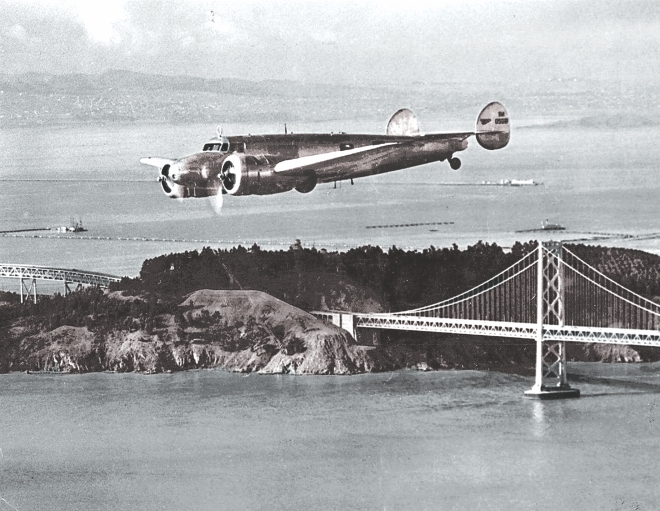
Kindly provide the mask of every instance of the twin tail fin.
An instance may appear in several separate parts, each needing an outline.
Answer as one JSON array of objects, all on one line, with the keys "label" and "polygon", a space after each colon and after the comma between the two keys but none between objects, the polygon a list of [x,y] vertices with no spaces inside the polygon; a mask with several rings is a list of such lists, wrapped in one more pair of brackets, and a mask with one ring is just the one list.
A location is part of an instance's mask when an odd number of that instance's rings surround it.
[{"label": "twin tail fin", "polygon": [[492,102],[485,107],[478,116],[476,124],[476,137],[479,144],[486,149],[490,150],[494,150],[502,148],[506,146],[510,139],[510,126],[508,113],[503,105],[498,102]]},{"label": "twin tail fin", "polygon": [[[476,123],[475,135],[479,144],[486,149],[491,150],[499,149],[505,147],[508,143],[510,139],[510,131],[509,116],[505,107],[500,102],[492,102],[483,108],[478,117]],[[410,110],[405,108],[399,110],[392,116],[387,125],[386,134],[392,136],[420,136],[419,124],[415,114]]]}]

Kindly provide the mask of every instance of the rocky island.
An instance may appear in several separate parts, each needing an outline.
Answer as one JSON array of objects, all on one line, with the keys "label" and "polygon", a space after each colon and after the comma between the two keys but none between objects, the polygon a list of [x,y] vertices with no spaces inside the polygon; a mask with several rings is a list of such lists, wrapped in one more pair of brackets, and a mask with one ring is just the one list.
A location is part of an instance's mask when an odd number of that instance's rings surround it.
[{"label": "rocky island", "polygon": [[[481,369],[533,374],[534,346],[533,341],[391,331],[383,334],[378,342],[365,345],[345,331],[318,319],[306,311],[337,309],[372,312],[410,308],[452,296],[483,281],[534,248],[534,244],[516,244],[509,253],[494,245],[481,243],[462,251],[456,247],[409,252],[394,247],[386,252],[378,247],[363,247],[342,253],[295,247],[288,251],[271,252],[255,247],[172,254],[145,261],[140,276],[117,283],[109,292],[93,288],[78,291],[65,297],[59,295],[42,297],[37,304],[19,304],[17,296],[6,292],[0,299],[0,372],[21,371],[83,372],[104,371],[153,373],[202,368],[221,368],[232,371],[272,374],[349,374],[400,369]],[[574,245],[571,249],[595,267],[632,289],[656,301],[660,292],[660,257],[638,251]],[[570,360],[617,362],[660,360],[660,352],[652,348],[568,343]]]}]

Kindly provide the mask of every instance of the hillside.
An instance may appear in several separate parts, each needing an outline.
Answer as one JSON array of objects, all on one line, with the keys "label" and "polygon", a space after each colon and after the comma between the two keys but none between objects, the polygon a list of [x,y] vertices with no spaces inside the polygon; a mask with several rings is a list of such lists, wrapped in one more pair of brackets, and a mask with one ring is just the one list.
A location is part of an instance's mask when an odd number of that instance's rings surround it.
[{"label": "hillside", "polygon": [[[378,369],[379,358],[368,355],[371,348],[359,346],[343,330],[329,325],[298,309],[258,291],[219,291],[201,290],[192,294],[179,306],[176,314],[159,314],[154,319],[158,325],[148,328],[114,328],[101,331],[85,326],[62,325],[53,329],[43,328],[33,329],[24,324],[17,324],[5,335],[2,350],[2,371],[54,371],[58,372],[131,371],[150,373],[190,369],[219,367],[230,371],[247,372],[303,374],[347,374]],[[119,293],[110,300],[125,301]],[[133,306],[141,300],[131,299]]]},{"label": "hillside", "polygon": [[0,127],[149,122],[184,123],[271,122],[318,121],[356,117],[384,121],[380,108],[384,105],[392,105],[392,112],[399,108],[406,92],[386,88],[339,86],[310,83],[275,81],[252,81],[226,78],[214,79],[180,76],[151,75],[125,71],[109,71],[99,75],[53,75],[32,73],[23,75],[0,75]]},{"label": "hillside", "polygon": [[[488,369],[529,374],[533,365],[533,343],[503,339],[468,339],[452,336],[421,336],[413,334],[403,342],[384,341],[376,345],[359,345],[346,331],[318,320],[314,316],[259,291],[200,290],[192,293],[171,312],[153,309],[154,303],[140,297],[126,296],[119,291],[101,296],[90,290],[76,293],[79,299],[94,302],[113,317],[123,305],[126,311],[109,327],[99,326],[98,317],[86,316],[81,326],[40,323],[24,319],[10,322],[11,327],[1,333],[0,371],[91,372],[105,371],[154,373],[205,368],[220,368],[228,371],[269,374],[331,374],[340,375],[414,368],[422,370],[441,369]],[[139,312],[149,308],[153,311],[146,323]]]}]

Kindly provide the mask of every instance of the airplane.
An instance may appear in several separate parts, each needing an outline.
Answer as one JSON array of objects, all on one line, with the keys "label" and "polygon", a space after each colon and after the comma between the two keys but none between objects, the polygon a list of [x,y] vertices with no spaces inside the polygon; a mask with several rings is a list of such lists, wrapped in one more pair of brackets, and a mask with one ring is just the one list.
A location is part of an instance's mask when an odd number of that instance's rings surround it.
[{"label": "airplane", "polygon": [[223,194],[237,196],[275,194],[295,190],[301,193],[309,193],[319,184],[347,180],[389,172],[438,161],[447,161],[453,170],[459,169],[462,161],[453,154],[467,149],[467,139],[474,134],[478,143],[488,151],[506,147],[510,138],[509,114],[500,102],[491,102],[478,114],[475,132],[421,134],[416,116],[408,109],[400,109],[390,118],[384,135],[335,133],[323,134],[299,134],[287,133],[262,135],[224,136],[219,128],[216,136],[205,144],[202,151],[177,159],[153,157],[142,158],[139,162],[159,169],[159,181],[164,193],[171,198],[185,198],[210,197],[217,212],[221,211]]}]

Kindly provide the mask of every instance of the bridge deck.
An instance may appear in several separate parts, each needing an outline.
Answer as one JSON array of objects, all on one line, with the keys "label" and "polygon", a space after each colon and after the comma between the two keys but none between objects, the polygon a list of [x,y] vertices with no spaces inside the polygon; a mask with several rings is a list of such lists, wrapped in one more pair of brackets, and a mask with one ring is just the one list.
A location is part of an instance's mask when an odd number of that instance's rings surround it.
[{"label": "bridge deck", "polygon": [[122,277],[108,274],[82,270],[57,268],[29,265],[7,264],[0,264],[0,277],[5,278],[12,278],[63,281],[63,282],[84,284],[89,285],[97,285],[103,287],[108,287],[111,282],[116,282],[120,281]]},{"label": "bridge deck", "polygon": [[[352,322],[348,323],[354,328],[367,328],[433,332],[472,335],[517,338],[537,340],[538,325],[534,323],[521,323],[445,318],[409,316],[393,314],[371,314],[320,311],[312,313],[320,318],[327,319],[340,314],[352,316]],[[559,341],[650,346],[660,347],[660,330],[638,330],[614,328],[547,325],[543,326],[543,341]]]}]

